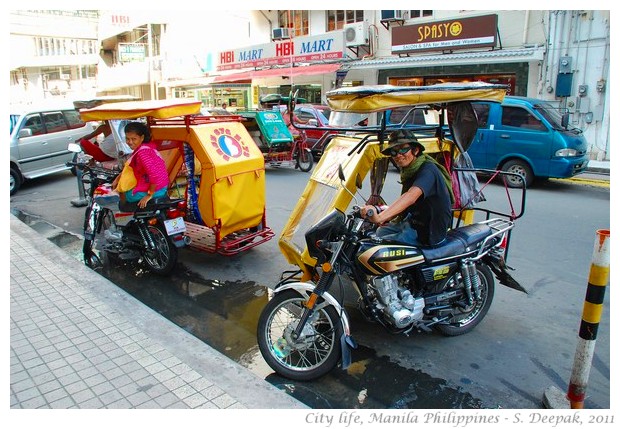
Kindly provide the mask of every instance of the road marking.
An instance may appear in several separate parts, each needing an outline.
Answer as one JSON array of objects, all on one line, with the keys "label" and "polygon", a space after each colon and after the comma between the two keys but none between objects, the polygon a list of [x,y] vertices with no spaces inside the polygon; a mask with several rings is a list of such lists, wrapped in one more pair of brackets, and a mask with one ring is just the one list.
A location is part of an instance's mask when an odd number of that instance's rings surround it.
[{"label": "road marking", "polygon": [[566,182],[571,182],[582,185],[590,185],[598,187],[606,188],[610,188],[610,181],[606,180],[589,179],[577,178],[573,177],[568,179],[551,179],[555,181]]}]

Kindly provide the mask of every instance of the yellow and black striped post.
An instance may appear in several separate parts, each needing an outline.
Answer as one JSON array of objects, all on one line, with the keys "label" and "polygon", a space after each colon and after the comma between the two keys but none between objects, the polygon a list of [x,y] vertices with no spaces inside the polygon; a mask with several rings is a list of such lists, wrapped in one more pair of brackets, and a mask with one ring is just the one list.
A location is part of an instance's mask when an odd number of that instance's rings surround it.
[{"label": "yellow and black striped post", "polygon": [[570,402],[571,409],[582,409],[584,404],[586,390],[599,324],[601,318],[606,287],[609,281],[610,263],[609,230],[598,230],[597,233],[589,276],[578,341],[567,397]]}]

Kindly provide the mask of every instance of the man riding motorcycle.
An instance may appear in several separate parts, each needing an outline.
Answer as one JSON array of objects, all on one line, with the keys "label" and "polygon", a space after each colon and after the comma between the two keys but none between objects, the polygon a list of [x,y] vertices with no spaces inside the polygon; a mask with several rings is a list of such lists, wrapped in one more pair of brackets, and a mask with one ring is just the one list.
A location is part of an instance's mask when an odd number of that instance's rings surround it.
[{"label": "man riding motorcycle", "polygon": [[391,156],[393,160],[400,170],[400,181],[402,185],[401,196],[391,205],[382,211],[376,206],[363,206],[360,213],[373,223],[381,225],[393,219],[389,224],[377,228],[377,236],[386,239],[414,245],[435,245],[443,241],[451,224],[452,216],[451,208],[454,200],[450,176],[446,170],[431,157],[423,154],[424,146],[413,136],[406,138],[400,138],[393,136],[387,147],[382,150],[383,154]]}]

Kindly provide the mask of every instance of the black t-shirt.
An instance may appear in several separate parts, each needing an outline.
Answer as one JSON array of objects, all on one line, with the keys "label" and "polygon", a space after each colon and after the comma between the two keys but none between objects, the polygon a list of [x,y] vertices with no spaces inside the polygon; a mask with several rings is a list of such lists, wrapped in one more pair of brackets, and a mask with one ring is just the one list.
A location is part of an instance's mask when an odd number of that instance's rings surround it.
[{"label": "black t-shirt", "polygon": [[[447,231],[451,224],[452,217],[450,196],[446,184],[440,171],[437,166],[430,162],[425,162],[414,177],[411,185],[420,188],[423,194],[415,203],[405,211],[411,214],[411,222],[413,227],[416,231],[421,242],[428,245],[437,244],[446,238]],[[402,189],[410,189],[405,182]]]}]

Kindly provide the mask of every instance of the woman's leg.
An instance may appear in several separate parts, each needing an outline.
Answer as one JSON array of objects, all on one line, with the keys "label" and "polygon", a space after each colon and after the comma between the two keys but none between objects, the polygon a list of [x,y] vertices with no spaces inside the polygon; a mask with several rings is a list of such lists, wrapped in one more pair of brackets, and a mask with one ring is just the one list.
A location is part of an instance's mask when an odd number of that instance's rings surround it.
[{"label": "woman's leg", "polygon": [[[147,195],[147,192],[138,192],[134,194],[132,190],[128,190],[130,191],[125,192],[125,196],[126,202],[127,202],[131,203],[140,201],[141,199]],[[166,188],[162,188],[154,193],[152,197],[155,198],[159,198],[164,196],[168,193]]]}]

